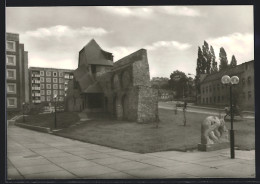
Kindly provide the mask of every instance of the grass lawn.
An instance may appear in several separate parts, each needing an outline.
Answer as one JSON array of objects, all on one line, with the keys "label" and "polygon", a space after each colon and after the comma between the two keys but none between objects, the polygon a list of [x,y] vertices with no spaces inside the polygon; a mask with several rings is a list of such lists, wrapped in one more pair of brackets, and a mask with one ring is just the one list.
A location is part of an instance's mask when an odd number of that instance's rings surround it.
[{"label": "grass lawn", "polygon": [[[32,115],[26,116],[25,120],[25,124],[28,124],[37,126],[53,128],[54,126],[54,113],[49,113],[51,114],[42,114]],[[56,117],[57,119],[56,123],[57,129],[62,128],[66,128],[73,124],[74,124],[79,121],[78,113],[74,112],[57,112]],[[21,118],[16,122],[23,123],[23,118]]]},{"label": "grass lawn", "polygon": [[[123,121],[109,120],[95,120],[87,121],[77,126],[65,129],[55,133],[58,135],[91,143],[102,145],[129,151],[141,153],[145,153],[169,150],[175,150],[184,151],[194,149],[196,149],[201,137],[200,133],[201,127],[201,122],[209,115],[186,112],[187,122],[187,126],[183,127],[183,115],[180,111],[176,116],[173,111],[174,110],[161,109],[159,110],[160,116],[160,120],[159,128],[155,128],[155,123],[139,124],[141,123]],[[235,137],[236,146],[240,149],[254,149],[255,141],[254,120],[234,121]],[[230,127],[230,123],[226,122],[228,128]]]}]

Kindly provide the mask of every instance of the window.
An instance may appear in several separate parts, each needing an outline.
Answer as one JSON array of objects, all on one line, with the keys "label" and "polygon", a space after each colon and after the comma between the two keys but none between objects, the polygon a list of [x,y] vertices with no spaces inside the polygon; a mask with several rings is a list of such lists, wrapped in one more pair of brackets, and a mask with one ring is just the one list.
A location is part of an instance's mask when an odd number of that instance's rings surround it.
[{"label": "window", "polygon": [[245,80],[246,79],[242,78],[242,85],[245,85]]},{"label": "window", "polygon": [[224,103],[224,96],[222,96],[222,100]]},{"label": "window", "polygon": [[6,62],[6,64],[12,66],[16,66],[16,56],[14,55],[7,55]]},{"label": "window", "polygon": [[59,78],[59,83],[63,83],[64,81],[64,79],[63,78]]},{"label": "window", "polygon": [[218,102],[220,102],[220,96],[218,96]]},{"label": "window", "polygon": [[41,101],[45,101],[45,96],[41,96]]},{"label": "window", "polygon": [[57,72],[53,72],[53,76],[56,77],[57,77]]},{"label": "window", "polygon": [[46,78],[46,82],[51,83],[51,78]]},{"label": "window", "polygon": [[53,84],[53,89],[58,89],[58,84]]},{"label": "window", "polygon": [[43,89],[45,88],[43,83],[42,85],[41,83],[40,88]]},{"label": "window", "polygon": [[51,76],[51,72],[49,71],[47,71],[46,74],[46,76]]},{"label": "window", "polygon": [[58,95],[58,94],[57,90],[53,90],[53,95]]},{"label": "window", "polygon": [[202,91],[204,95],[205,90],[204,92],[204,88],[202,88]]},{"label": "window", "polygon": [[206,102],[208,105],[208,98],[206,98]]},{"label": "window", "polygon": [[210,85],[209,87],[209,91],[211,92],[212,91],[212,87]]},{"label": "window", "polygon": [[14,83],[7,83],[7,93],[10,94],[16,94],[16,84]]},{"label": "window", "polygon": [[53,78],[53,83],[57,83],[57,78]]},{"label": "window", "polygon": [[7,79],[14,79],[15,81],[16,77],[16,70],[14,69],[7,69]]},{"label": "window", "polygon": [[214,95],[214,103],[216,103],[216,97]]},{"label": "window", "polygon": [[221,85],[217,84],[217,90],[220,90],[220,86]]},{"label": "window", "polygon": [[7,107],[10,108],[16,108],[17,106],[17,98],[13,98],[9,97],[8,99],[7,97]]},{"label": "window", "polygon": [[203,99],[203,104],[204,102],[204,97]]},{"label": "window", "polygon": [[210,103],[212,103],[212,97],[210,97]]},{"label": "window", "polygon": [[64,93],[65,92],[61,90],[59,91],[60,95],[63,95]]},{"label": "window", "polygon": [[9,51],[15,51],[16,50],[15,47],[15,42],[13,41],[7,41],[6,46],[6,50]]},{"label": "window", "polygon": [[47,90],[47,95],[51,95],[51,90]]},{"label": "window", "polygon": [[63,75],[63,72],[59,72],[59,77],[63,77],[64,73]]},{"label": "window", "polygon": [[206,87],[206,93],[208,93],[208,87]]},{"label": "window", "polygon": [[249,76],[248,79],[248,85],[252,84],[251,83],[251,76]]},{"label": "window", "polygon": [[50,96],[48,96],[46,97],[47,101],[50,101],[51,97],[50,99]]},{"label": "window", "polygon": [[51,89],[51,84],[47,84],[46,88],[49,89]]},{"label": "window", "polygon": [[40,71],[40,76],[44,76],[44,71]]},{"label": "window", "polygon": [[44,77],[40,77],[40,81],[43,82],[44,82]]},{"label": "window", "polygon": [[41,95],[44,95],[45,93],[45,91],[43,90],[41,90]]},{"label": "window", "polygon": [[248,91],[248,99],[251,99],[252,96],[251,91]]},{"label": "window", "polygon": [[60,84],[59,87],[59,89],[64,89],[64,85],[62,84]]},{"label": "window", "polygon": [[246,93],[244,91],[242,94],[242,98],[245,99],[246,97]]}]

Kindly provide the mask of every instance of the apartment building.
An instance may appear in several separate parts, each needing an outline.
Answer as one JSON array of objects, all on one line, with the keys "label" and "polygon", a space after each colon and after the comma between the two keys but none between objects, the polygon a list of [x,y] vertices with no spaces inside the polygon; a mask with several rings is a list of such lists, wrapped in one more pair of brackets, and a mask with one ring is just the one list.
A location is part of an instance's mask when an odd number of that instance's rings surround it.
[{"label": "apartment building", "polygon": [[73,70],[62,69],[48,68],[35,67],[31,67],[29,68],[30,84],[31,82],[30,88],[31,94],[30,98],[30,102],[33,104],[42,104],[51,102],[55,99],[53,99],[54,95],[57,95],[57,101],[63,102],[67,94],[68,85],[68,81],[73,79]]},{"label": "apartment building", "polygon": [[28,72],[28,52],[24,50],[24,44],[21,44],[19,40],[19,34],[13,33],[6,33],[6,94],[7,108],[7,112],[16,111],[21,111],[23,107],[23,103],[29,103],[29,93]]},{"label": "apartment building", "polygon": [[224,105],[229,104],[229,88],[222,84],[221,81],[222,76],[227,75],[231,77],[236,75],[237,76],[238,76],[240,80],[238,85],[234,86],[233,90],[239,90],[239,99],[244,107],[252,109],[254,108],[254,98],[255,94],[254,89],[254,60],[253,60],[241,64],[227,70],[221,71],[217,73],[201,76],[201,86],[200,84],[201,90],[201,104],[209,104]]}]

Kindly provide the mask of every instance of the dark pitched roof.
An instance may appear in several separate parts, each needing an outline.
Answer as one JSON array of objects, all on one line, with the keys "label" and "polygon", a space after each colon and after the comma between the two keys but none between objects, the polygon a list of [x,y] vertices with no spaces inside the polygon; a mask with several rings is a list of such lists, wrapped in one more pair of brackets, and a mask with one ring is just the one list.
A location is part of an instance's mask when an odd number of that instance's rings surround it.
[{"label": "dark pitched roof", "polygon": [[109,52],[103,50],[97,43],[93,38],[88,44],[86,44],[80,52],[80,54],[84,54],[88,64],[102,65],[109,66],[113,66],[113,54]]},{"label": "dark pitched roof", "polygon": [[235,66],[237,67],[232,68],[222,71],[212,74],[207,75],[201,83],[208,82],[221,79],[223,75],[228,75],[232,76],[233,75],[237,75],[243,73],[245,71],[244,66],[250,64],[254,64],[254,60],[250,60],[250,61],[242,63],[242,64]]},{"label": "dark pitched roof", "polygon": [[237,75],[244,72],[243,66],[242,64],[237,66],[236,67],[225,70],[212,74],[207,75],[203,81],[201,83],[209,82],[211,81],[218,80],[222,78],[222,76],[227,75]]},{"label": "dark pitched roof", "polygon": [[87,71],[87,67],[84,65],[80,67],[74,71],[74,77],[75,79],[78,83],[80,87],[81,92],[82,92],[88,88],[88,87],[94,83],[94,81],[92,77],[92,75],[91,77]]}]

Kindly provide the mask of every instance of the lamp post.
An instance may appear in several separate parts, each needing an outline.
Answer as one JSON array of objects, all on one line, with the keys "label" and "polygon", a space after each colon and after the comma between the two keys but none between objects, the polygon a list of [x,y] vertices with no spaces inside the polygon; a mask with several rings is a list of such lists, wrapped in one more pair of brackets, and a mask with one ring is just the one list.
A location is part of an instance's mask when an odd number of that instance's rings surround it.
[{"label": "lamp post", "polygon": [[25,115],[24,117],[25,113],[24,110],[25,112],[25,102],[22,103],[23,113],[23,123],[25,123]]},{"label": "lamp post", "polygon": [[54,103],[55,101],[54,106],[54,112],[55,110],[54,114],[55,112],[54,117],[54,127],[56,130],[56,106],[57,94],[54,94]]},{"label": "lamp post", "polygon": [[239,82],[239,78],[236,76],[229,77],[228,75],[224,75],[221,80],[222,83],[226,85],[229,85],[230,89],[230,112],[231,122],[230,137],[230,141],[231,159],[234,159],[235,158],[234,143],[234,138],[233,121],[233,113],[232,96],[232,86],[238,84]]}]

